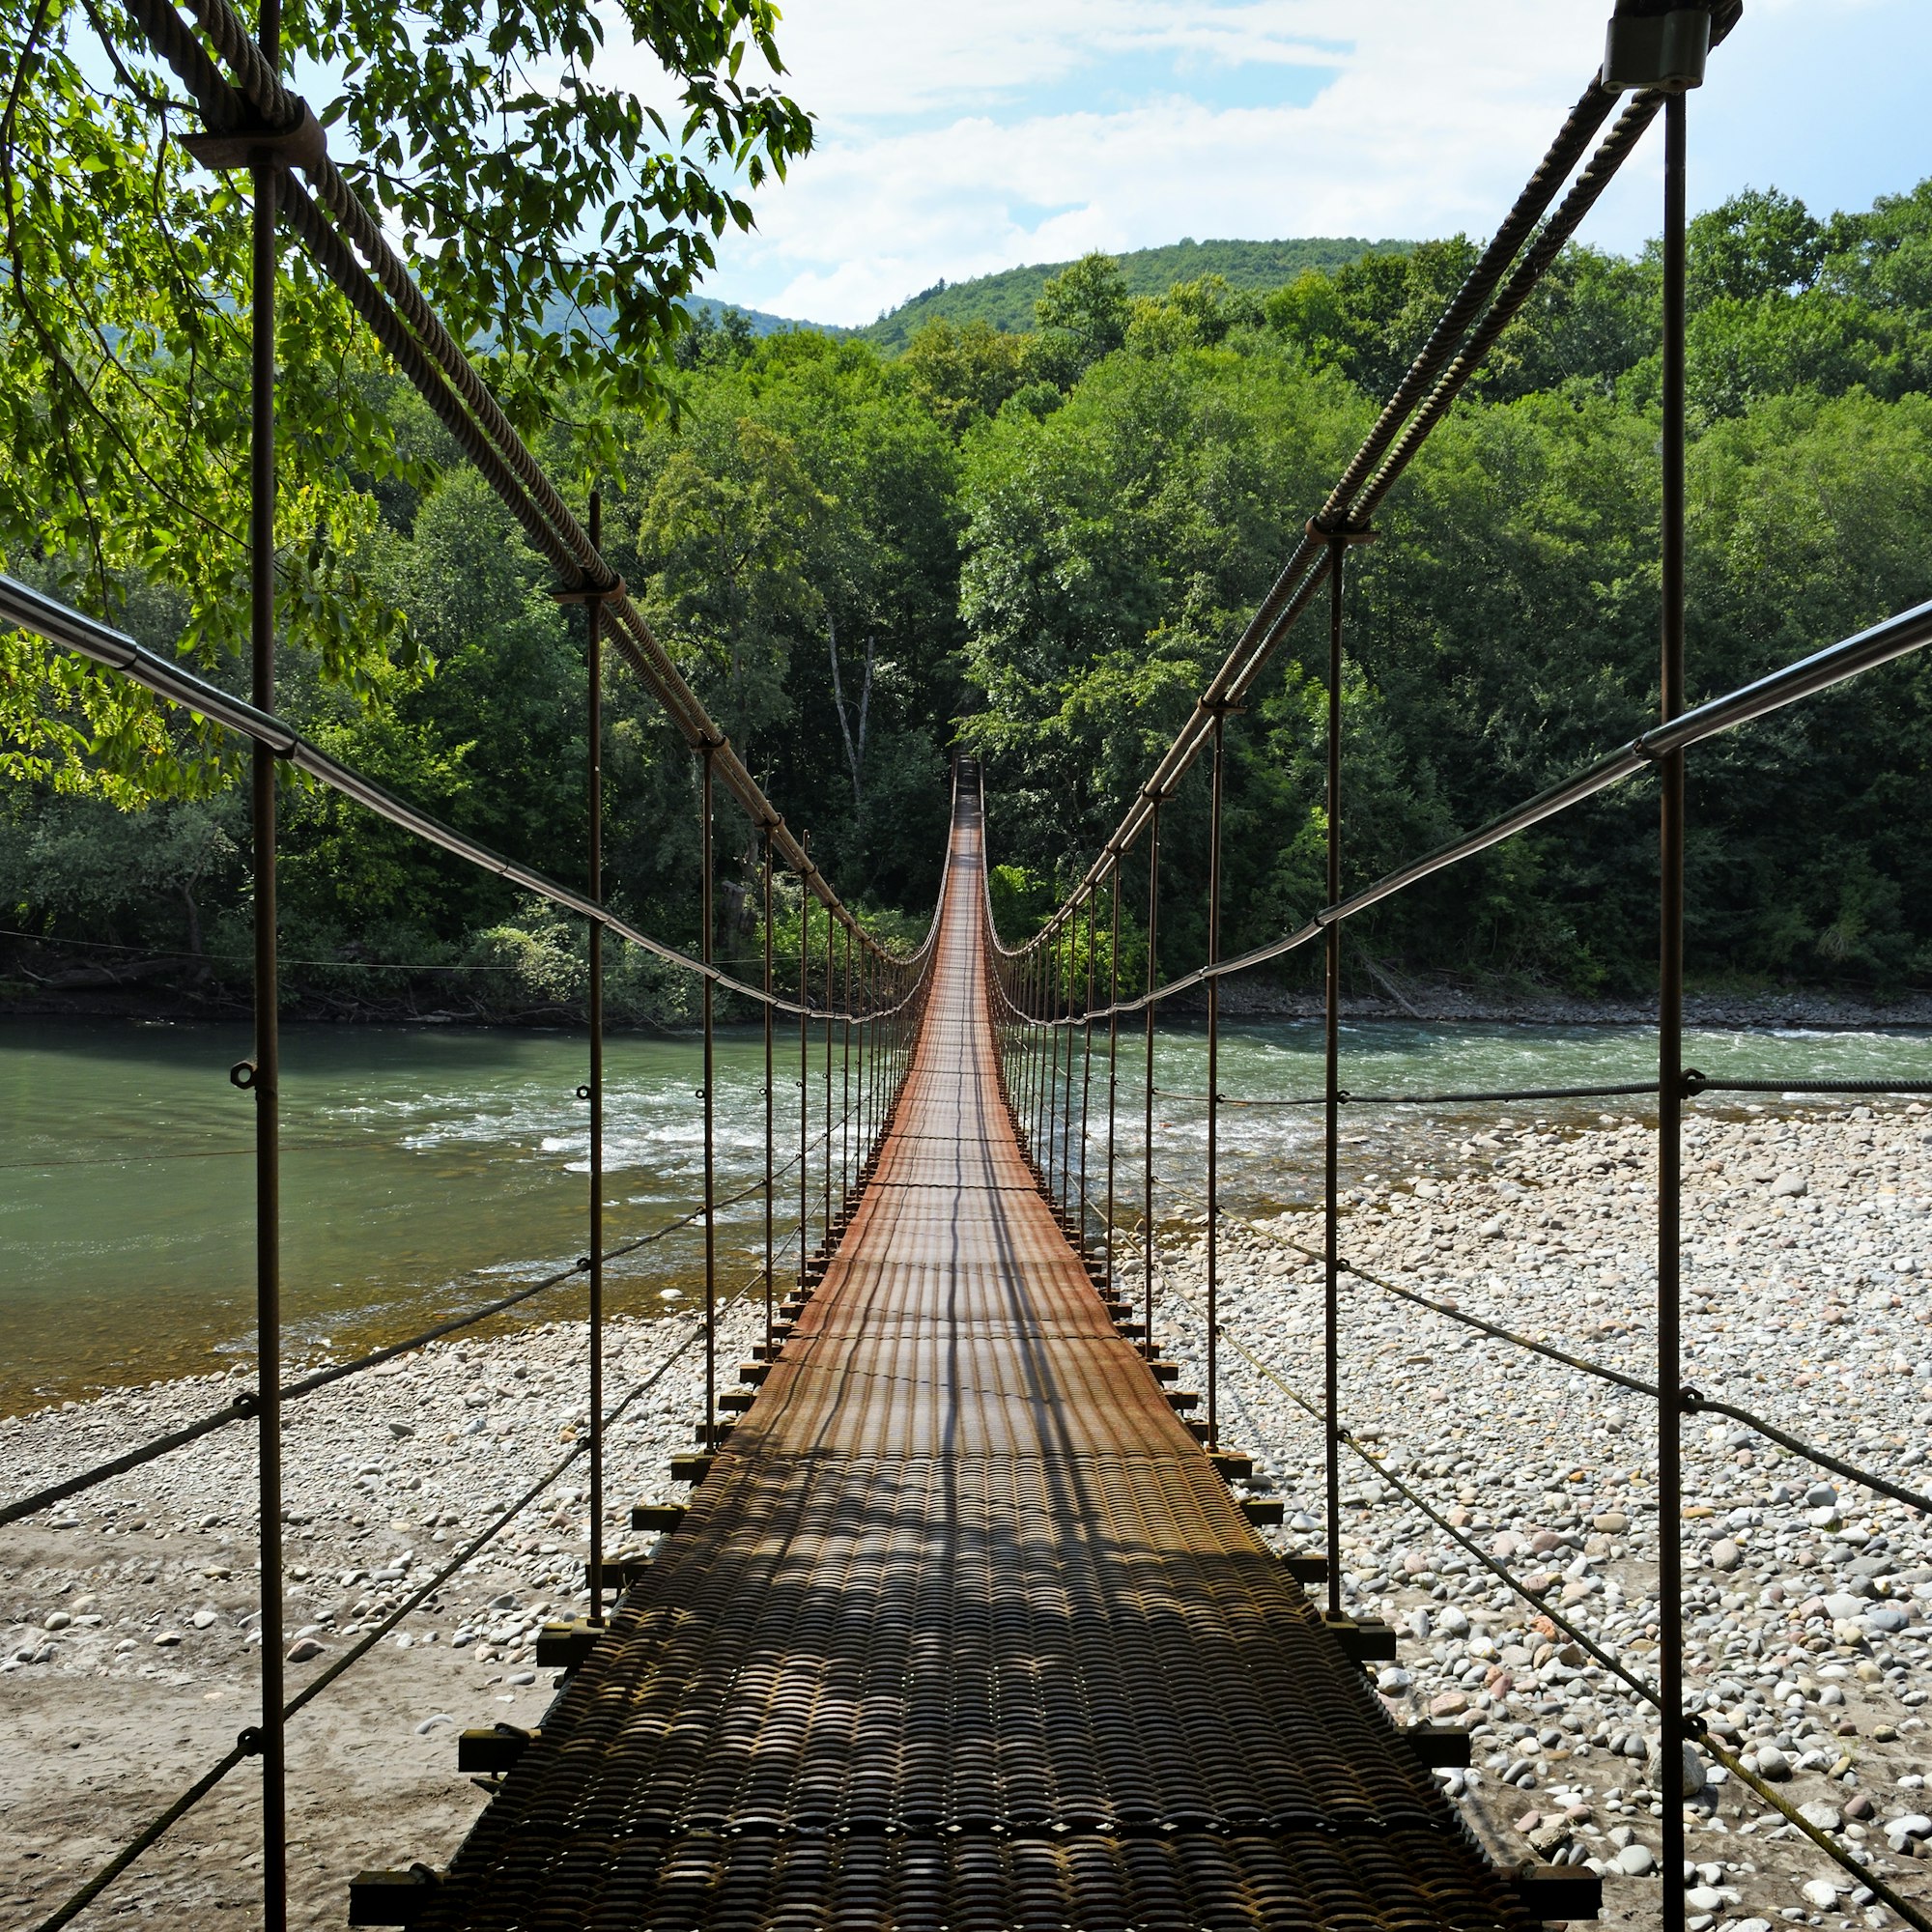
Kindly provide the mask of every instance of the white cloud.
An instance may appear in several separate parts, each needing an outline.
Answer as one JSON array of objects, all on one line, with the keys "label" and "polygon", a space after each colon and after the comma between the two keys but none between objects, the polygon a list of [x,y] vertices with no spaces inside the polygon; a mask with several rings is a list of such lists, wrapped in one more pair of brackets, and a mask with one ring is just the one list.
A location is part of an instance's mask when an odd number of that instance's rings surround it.
[{"label": "white cloud", "polygon": [[[902,0],[792,0],[780,30],[790,91],[819,117],[817,149],[755,199],[757,233],[724,240],[712,289],[734,300],[817,321],[861,323],[943,276],[951,281],[1018,263],[1196,238],[1355,234],[1373,237],[1490,232],[1581,89],[1599,56],[1609,0],[1486,0],[1478,7],[1421,0],[984,0],[969,8],[908,8]],[[1894,39],[1932,40],[1918,0],[1815,0],[1800,14],[1778,0],[1757,0],[1739,36],[1760,35],[1751,58],[1735,64],[1762,99],[1767,64],[1795,91],[1816,82],[1815,63],[1869,45],[1877,14]],[[1715,142],[1698,151],[1709,199],[1763,173],[1764,128],[1713,86]],[[1655,156],[1639,156],[1585,233],[1611,245],[1633,246],[1655,227]],[[1784,128],[1774,145],[1857,143],[1858,125]],[[1823,32],[1820,13],[1860,16],[1846,34]]]}]

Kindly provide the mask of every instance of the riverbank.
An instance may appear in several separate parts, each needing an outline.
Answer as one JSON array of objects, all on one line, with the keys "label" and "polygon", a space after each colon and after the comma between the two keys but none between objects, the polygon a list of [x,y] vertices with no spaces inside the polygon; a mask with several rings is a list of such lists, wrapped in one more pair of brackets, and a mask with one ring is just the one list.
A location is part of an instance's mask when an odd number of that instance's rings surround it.
[{"label": "riverbank", "polygon": [[[1343,1293],[1342,1413],[1358,1440],[1536,1599],[1527,1604],[1351,1454],[1343,1466],[1344,1604],[1399,1629],[1402,1656],[1378,1681],[1395,1716],[1473,1727],[1474,1771],[1449,1781],[1497,1858],[1587,1861],[1607,1873],[1605,1924],[1655,1927],[1659,1796],[1650,1713],[1536,1605],[1561,1611],[1642,1678],[1657,1671],[1654,1402],[1497,1341],[1374,1287],[1372,1274],[1630,1376],[1654,1376],[1654,1136],[1628,1119],[1577,1133],[1499,1122],[1423,1172],[1350,1172]],[[1690,1701],[1722,1741],[1907,1896],[1932,1902],[1932,1748],[1921,1711],[1932,1689],[1932,1522],[1720,1418],[1684,1424]],[[1918,1106],[1697,1121],[1686,1131],[1686,1379],[1808,1440],[1923,1491],[1932,1415],[1932,1115]],[[1256,1450],[1266,1486],[1285,1498],[1293,1547],[1320,1548],[1324,1512],[1321,1435],[1251,1357],[1319,1403],[1322,1322],[1319,1216],[1293,1213],[1229,1229],[1222,1254],[1224,1439]],[[1689,1932],[1895,1923],[1819,1851],[1718,1768],[1690,1804],[1689,1857],[1698,1867]],[[1163,1342],[1201,1378],[1203,1254],[1198,1234],[1163,1260]]]},{"label": "riverbank", "polygon": [[[1383,976],[1380,993],[1349,995],[1342,1003],[1343,1015],[1351,1022],[1397,1021],[1492,1023],[1537,1026],[1655,1027],[1657,1014],[1655,999],[1585,998],[1512,984],[1486,986]],[[1691,989],[1685,998],[1685,1025],[1695,1028],[1858,1030],[1932,1027],[1932,992],[1909,992],[1885,1000],[1840,988],[1799,988],[1774,990]],[[1223,1018],[1319,1021],[1325,1011],[1321,991],[1298,992],[1233,979],[1223,983],[1220,1002]],[[1184,1009],[1205,1011],[1205,1003],[1197,995]]]},{"label": "riverbank", "polygon": [[[1526,1605],[1360,1463],[1344,1472],[1345,1602],[1399,1627],[1402,1656],[1378,1681],[1397,1716],[1471,1727],[1476,1770],[1449,1784],[1498,1859],[1586,1858],[1607,1868],[1605,1925],[1654,1928],[1659,1816],[1646,1714],[1546,1615],[1559,1610],[1641,1676],[1656,1671],[1653,1406],[1350,1279],[1345,1290],[1343,1411],[1355,1435],[1546,1607]],[[250,1436],[234,1429],[0,1536],[0,1693],[17,1745],[0,1782],[0,1908],[44,1910],[226,1747],[252,1713]],[[1797,1804],[1910,1896],[1932,1896],[1932,1748],[1923,1718],[1932,1630],[1932,1525],[1726,1423],[1685,1426],[1691,1691],[1707,1719]],[[1698,1385],[1909,1483],[1923,1483],[1932,1408],[1932,1115],[1916,1105],[1701,1118],[1687,1130],[1687,1363]],[[438,1346],[290,1410],[290,1637],[318,1651],[290,1668],[294,1690],[565,1448],[584,1417],[581,1323]],[[552,1690],[527,1651],[536,1622],[580,1611],[586,1495],[578,1471],[291,1726],[296,1925],[340,1925],[347,1877],[364,1865],[446,1861],[483,1801],[454,1771],[455,1729],[538,1719]],[[1378,1148],[1348,1148],[1346,1254],[1360,1268],[1632,1375],[1650,1374],[1654,1139],[1633,1117],[1558,1130],[1517,1116],[1395,1165]],[[1694,1932],[1889,1924],[1809,1842],[1716,1779],[1690,1803]],[[1293,1212],[1228,1226],[1222,1279],[1228,1330],[1292,1386],[1319,1398],[1321,1304],[1315,1215]],[[251,1774],[245,1767],[117,1888],[109,1903],[168,1923],[253,1923]],[[227,1401],[240,1378],[211,1377],[105,1394],[0,1424],[0,1491],[13,1493]],[[609,1535],[620,1543],[633,1495],[669,1496],[668,1458],[690,1443],[700,1393],[693,1323],[676,1318],[616,1325],[612,1383],[626,1386],[685,1342],[686,1353],[612,1437]],[[1232,1350],[1223,1353],[1225,1437],[1251,1450],[1290,1514],[1282,1548],[1321,1544],[1321,1442],[1307,1416]],[[1162,1341],[1199,1375],[1200,1235],[1179,1224],[1163,1256]],[[752,1335],[739,1316],[720,1353],[735,1364]]]},{"label": "riverbank", "polygon": [[[252,1009],[246,981],[202,969],[183,974],[181,960],[134,958],[124,963],[72,959],[41,962],[50,970],[0,970],[0,1019],[165,1023],[243,1021]],[[1644,1026],[1656,1023],[1654,999],[1580,996],[1508,980],[1468,983],[1378,971],[1370,990],[1345,994],[1341,1010],[1350,1022],[1396,1021],[1495,1023],[1540,1026]],[[285,991],[285,1020],[340,1027],[449,1026],[510,1032],[583,1028],[582,1009],[541,998],[505,1002],[494,988],[472,989],[459,968],[444,976],[423,974],[389,992],[291,984]],[[1850,1029],[1932,1026],[1932,991],[1907,991],[1887,998],[1838,986],[1743,989],[1692,987],[1686,999],[1686,1024],[1702,1027]],[[1258,979],[1230,979],[1223,983],[1220,1006],[1225,1018],[1316,1020],[1324,1012],[1321,991],[1294,991]],[[608,1022],[611,1034],[673,1037],[690,1031],[694,1015],[682,1006],[613,1010]],[[1174,1001],[1164,1010],[1176,1017],[1205,1012],[1205,999],[1197,991]],[[749,1018],[726,1000],[728,1014],[742,1023]]]},{"label": "riverbank", "polygon": [[[0,1777],[0,1920],[29,1923],[74,1889],[256,1719],[255,1437],[237,1425],[0,1534],[0,1700],[12,1747]],[[295,1695],[568,1451],[585,1424],[584,1327],[567,1323],[438,1345],[292,1405],[286,1418],[288,1690]],[[485,1802],[454,1763],[459,1728],[539,1721],[556,1673],[535,1669],[531,1639],[543,1621],[583,1614],[588,1490],[582,1460],[484,1551],[289,1725],[291,1925],[321,1928],[344,1923],[349,1877],[366,1866],[446,1862]],[[110,1890],[99,1914],[177,1925],[258,1923],[259,1778],[245,1764]],[[667,1479],[670,1455],[690,1449],[702,1399],[702,1352],[693,1320],[614,1321],[607,1352],[611,1398],[676,1359],[608,1437],[607,1548],[631,1547],[630,1502],[688,1494]],[[0,1423],[0,1493],[15,1494],[227,1404],[241,1378],[216,1375],[126,1390]],[[721,1325],[720,1359],[732,1385],[762,1316],[743,1305]]]}]

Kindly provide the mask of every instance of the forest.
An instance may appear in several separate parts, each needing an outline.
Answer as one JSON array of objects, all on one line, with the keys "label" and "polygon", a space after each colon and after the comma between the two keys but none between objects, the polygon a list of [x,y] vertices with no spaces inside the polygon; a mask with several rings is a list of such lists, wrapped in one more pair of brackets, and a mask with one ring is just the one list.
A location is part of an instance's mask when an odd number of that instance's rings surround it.
[{"label": "forest", "polygon": [[[984,759],[998,909],[1012,937],[1079,875],[1252,610],[1478,250],[1461,236],[1236,288],[1212,271],[1136,295],[1116,261],[1092,255],[1045,281],[1028,329],[929,320],[897,347],[803,329],[767,334],[703,314],[677,340],[667,409],[586,388],[554,413],[538,451],[602,485],[607,551],[673,656],[827,873],[886,935],[917,940],[933,901],[955,749]],[[1345,719],[1347,877],[1357,883],[1478,823],[1639,731],[1658,705],[1658,265],[1573,246],[1399,488],[1350,570]],[[1742,192],[1691,228],[1690,675],[1693,701],[1777,667],[1932,594],[1932,181],[1829,218],[1773,191]],[[584,634],[516,529],[404,383],[372,361],[342,376],[394,438],[396,462],[346,480],[355,585],[390,640],[347,678],[296,625],[283,648],[283,710],[328,750],[503,851],[580,880],[586,820]],[[1910,658],[1692,755],[1690,971],[1701,985],[1855,987],[1881,998],[1932,982],[1932,666]],[[195,1010],[231,1009],[244,989],[249,911],[245,793],[236,761],[181,723],[151,782],[44,668],[36,728],[0,708],[0,1001],[114,980]],[[317,790],[289,785],[280,903],[291,1004],[309,1011],[555,1018],[582,998],[582,930]],[[1655,969],[1655,792],[1633,783],[1352,926],[1347,967],[1604,995],[1637,988]],[[1297,630],[1228,736],[1226,946],[1237,950],[1297,925],[1322,899],[1323,625]],[[607,880],[623,911],[674,944],[696,944],[697,821],[694,761],[620,667],[605,680]],[[1208,790],[1198,769],[1164,815],[1163,965],[1201,957]],[[167,650],[190,628],[187,599],[133,561],[119,575],[115,620]],[[755,952],[755,840],[721,818],[722,952]],[[676,1022],[685,993],[643,960],[624,962],[612,1002],[631,1020]],[[10,536],[7,568],[66,595],[87,587],[72,554]],[[201,662],[241,689],[238,658],[201,639]]]}]

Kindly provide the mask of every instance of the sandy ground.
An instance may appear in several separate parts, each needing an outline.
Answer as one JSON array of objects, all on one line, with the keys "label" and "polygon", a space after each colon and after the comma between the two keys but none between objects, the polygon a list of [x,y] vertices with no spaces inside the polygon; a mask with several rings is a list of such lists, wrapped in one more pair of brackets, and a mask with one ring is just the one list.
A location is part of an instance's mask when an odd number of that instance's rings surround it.
[{"label": "sandy ground", "polygon": [[[13,1751],[0,1773],[0,1926],[32,1926],[225,1750],[257,1716],[252,1433],[237,1426],[0,1534],[0,1696]],[[287,1436],[288,1634],[314,1657],[287,1667],[293,1695],[566,1452],[584,1416],[583,1325],[569,1323],[440,1345],[290,1406]],[[289,1724],[291,1923],[308,1928],[345,1924],[348,1877],[363,1867],[446,1862],[486,1799],[455,1767],[460,1727],[536,1723],[554,1693],[555,1672],[535,1670],[527,1639],[542,1621],[582,1614],[587,1490],[581,1461],[491,1548]],[[81,1917],[83,1926],[147,1918],[174,1925],[259,1923],[260,1772],[246,1763]],[[679,1363],[610,1435],[608,1548],[637,1545],[627,1526],[631,1499],[687,1494],[666,1478],[670,1454],[691,1447],[703,1386],[694,1321],[612,1323],[611,1388],[625,1390],[684,1343]],[[0,1487],[10,1495],[224,1405],[238,1383],[218,1376],[124,1392],[0,1424]],[[721,1386],[733,1386],[757,1319],[749,1308],[730,1315],[721,1331]]]}]

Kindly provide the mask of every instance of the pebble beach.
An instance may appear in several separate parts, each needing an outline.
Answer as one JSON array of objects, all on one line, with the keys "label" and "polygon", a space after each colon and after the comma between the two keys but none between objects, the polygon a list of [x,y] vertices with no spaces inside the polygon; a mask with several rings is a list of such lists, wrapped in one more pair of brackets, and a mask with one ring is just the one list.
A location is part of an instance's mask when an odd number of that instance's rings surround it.
[{"label": "pebble beach", "polygon": [[[1605,1874],[1605,1924],[1656,1926],[1658,1825],[1666,1801],[1687,1806],[1695,1932],[1895,1924],[1871,1892],[1717,1767],[1699,1762],[1691,1796],[1666,1790],[1646,1708],[1555,1623],[1567,1617],[1640,1677],[1656,1669],[1655,1404],[1399,1299],[1357,1276],[1345,1282],[1343,1416],[1358,1440],[1438,1513],[1439,1526],[1351,1456],[1342,1492],[1345,1603],[1396,1628],[1401,1655],[1376,1678],[1392,1714],[1471,1730],[1472,1770],[1438,1774],[1499,1860],[1587,1863]],[[0,1776],[0,1922],[31,1925],[224,1749],[254,1714],[253,1441],[237,1426],[0,1533],[0,1697],[16,1746]],[[1932,1758],[1922,1715],[1932,1606],[1932,1533],[1922,1517],[1790,1455],[1728,1418],[1685,1424],[1690,1700],[1717,1735],[1874,1875],[1932,1901]],[[1687,1373],[1701,1388],[1910,1485],[1922,1483],[1932,1405],[1932,1118],[1916,1105],[1700,1118],[1687,1135]],[[289,1690],[327,1667],[580,1440],[586,1414],[582,1324],[451,1338],[290,1406],[287,1454]],[[582,1613],[588,1492],[581,1461],[290,1726],[293,1923],[342,1925],[348,1876],[361,1867],[446,1861],[485,1800],[454,1768],[458,1728],[538,1720],[554,1689],[532,1656],[542,1623]],[[1502,1120],[1405,1172],[1349,1172],[1344,1252],[1356,1268],[1627,1374],[1650,1376],[1654,1138],[1639,1122],[1605,1115],[1594,1128]],[[244,1764],[79,1922],[254,1923],[255,1771]],[[1222,1321],[1245,1350],[1305,1397],[1321,1394],[1319,1217],[1297,1211],[1222,1226]],[[611,1434],[607,1542],[624,1548],[632,1498],[678,1499],[668,1462],[692,1443],[702,1394],[696,1321],[676,1317],[611,1324],[611,1391],[659,1378]],[[14,1495],[228,1403],[239,1374],[119,1390],[0,1422],[0,1491]],[[1235,1349],[1222,1353],[1223,1439],[1256,1454],[1256,1488],[1284,1501],[1283,1549],[1322,1547],[1321,1441],[1307,1415]],[[1200,1372],[1202,1232],[1177,1196],[1157,1279],[1164,1352]],[[726,1385],[756,1333],[757,1311],[740,1303],[719,1336]]]},{"label": "pebble beach", "polygon": [[[1584,1863],[1605,1875],[1605,1923],[1656,1926],[1658,1827],[1666,1801],[1687,1804],[1692,1932],[1768,1932],[1784,1923],[1838,1928],[1899,1923],[1872,1892],[1715,1763],[1687,1767],[1688,1801],[1663,1788],[1652,1713],[1558,1627],[1556,1611],[1643,1680],[1654,1679],[1658,1636],[1655,1403],[1344,1275],[1342,1411],[1355,1438],[1442,1519],[1434,1522],[1355,1454],[1344,1456],[1344,1607],[1395,1627],[1401,1655],[1377,1677],[1392,1715],[1472,1729],[1472,1770],[1440,1774],[1497,1860]],[[1684,1423],[1688,1700],[1721,1743],[1861,1864],[1919,1905],[1932,1905],[1932,1750],[1923,1717],[1932,1619],[1932,1527],[1923,1516],[1785,1452],[1741,1422],[1692,1417]],[[1918,1105],[1696,1121],[1686,1129],[1686,1379],[1846,1460],[1924,1491],[1932,1403],[1932,1116]],[[1631,1377],[1654,1378],[1654,1132],[1610,1117],[1587,1131],[1514,1120],[1463,1142],[1429,1174],[1350,1176],[1342,1253],[1358,1270]],[[1283,1548],[1318,1552],[1324,1545],[1321,1439],[1311,1418],[1247,1358],[1256,1356],[1304,1398],[1321,1395],[1320,1216],[1292,1213],[1224,1226],[1220,1263],[1223,1329],[1246,1350],[1223,1349],[1222,1439],[1257,1454],[1257,1488],[1284,1500]],[[1199,1229],[1164,1252],[1157,1277],[1164,1347],[1202,1387],[1204,1251]]]}]

